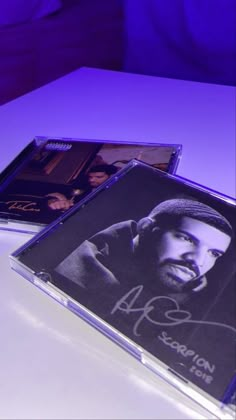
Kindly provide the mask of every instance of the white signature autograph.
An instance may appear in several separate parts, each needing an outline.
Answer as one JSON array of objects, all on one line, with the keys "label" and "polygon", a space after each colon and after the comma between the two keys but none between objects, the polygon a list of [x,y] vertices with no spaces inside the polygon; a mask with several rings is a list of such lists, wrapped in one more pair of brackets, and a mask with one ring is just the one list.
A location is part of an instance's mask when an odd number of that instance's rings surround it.
[{"label": "white signature autograph", "polygon": [[1,201],[0,204],[6,204],[9,210],[19,210],[27,212],[27,211],[36,212],[40,212],[40,209],[33,207],[38,205],[37,204],[37,203],[32,201],[26,200],[12,200],[10,201],[6,201],[8,202]]},{"label": "white signature autograph", "polygon": [[[144,287],[142,284],[133,288],[117,301],[111,312],[113,314],[118,311],[128,314],[133,313],[140,313],[139,317],[135,323],[133,329],[133,334],[140,337],[139,328],[143,321],[146,320],[155,325],[164,326],[174,326],[186,323],[211,325],[228,329],[236,333],[236,329],[233,327],[226,324],[216,322],[196,320],[192,319],[192,314],[188,311],[180,309],[178,302],[173,298],[166,296],[156,296],[152,298],[142,307],[135,306],[137,300],[140,296]],[[161,311],[162,320],[156,319],[157,312],[155,312],[155,320],[152,316],[152,313],[154,313],[155,309],[162,309],[163,303],[165,307],[166,304],[171,305],[173,309]]]}]

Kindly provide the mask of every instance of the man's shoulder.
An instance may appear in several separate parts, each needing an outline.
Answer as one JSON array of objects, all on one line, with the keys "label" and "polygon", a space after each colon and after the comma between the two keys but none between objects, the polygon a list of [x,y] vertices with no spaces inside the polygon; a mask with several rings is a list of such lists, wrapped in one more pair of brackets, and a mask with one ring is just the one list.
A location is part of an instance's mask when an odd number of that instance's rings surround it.
[{"label": "man's shoulder", "polygon": [[133,238],[137,233],[137,224],[136,222],[132,220],[127,220],[129,221],[124,221],[114,224],[103,230],[94,235],[93,238],[101,237],[101,236],[105,238],[111,238],[118,239],[122,237],[129,237]]},{"label": "man's shoulder", "polygon": [[128,221],[123,221],[112,225],[105,229],[104,231],[111,232],[115,232],[119,233],[128,230],[133,232],[136,233],[137,229],[137,224],[135,221],[131,220],[126,220]]}]

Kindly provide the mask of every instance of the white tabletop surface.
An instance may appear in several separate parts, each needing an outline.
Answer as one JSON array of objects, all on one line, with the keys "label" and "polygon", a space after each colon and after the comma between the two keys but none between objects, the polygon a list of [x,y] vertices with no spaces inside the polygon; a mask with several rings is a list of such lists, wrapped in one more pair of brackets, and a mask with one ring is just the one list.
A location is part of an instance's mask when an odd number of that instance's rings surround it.
[{"label": "white tabletop surface", "polygon": [[[0,256],[1,276],[0,313],[1,335],[0,380],[0,418],[5,419],[98,419],[102,418],[121,419],[186,419],[209,418],[209,414],[197,408],[195,404],[171,388],[127,353],[77,317],[51,299],[10,269],[8,255],[31,237],[24,234],[0,231]],[[63,136],[81,138],[183,144],[183,154],[178,170],[178,174],[228,195],[235,196],[235,88],[128,74],[86,68],[82,68],[48,85],[0,107],[0,136],[1,142],[0,171],[4,168],[35,135]]]}]

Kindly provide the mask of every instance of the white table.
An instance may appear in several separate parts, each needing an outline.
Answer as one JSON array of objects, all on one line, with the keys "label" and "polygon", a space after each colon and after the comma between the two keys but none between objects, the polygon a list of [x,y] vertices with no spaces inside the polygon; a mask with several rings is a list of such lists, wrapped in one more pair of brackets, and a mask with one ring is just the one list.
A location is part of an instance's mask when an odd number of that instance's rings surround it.
[{"label": "white table", "polygon": [[[42,293],[9,268],[8,254],[30,238],[24,234],[0,232],[1,293],[0,298],[1,349],[0,366],[0,418],[51,419],[109,418],[114,419],[180,419],[209,418],[209,414],[199,409],[185,397],[169,387],[128,354],[67,310]],[[50,84],[9,103],[0,108],[0,134],[1,144],[0,171],[4,168],[35,135],[63,136],[68,137],[175,143],[183,143],[183,156],[179,165],[178,174],[229,195],[235,196],[235,88],[128,74],[86,68],[82,68]]]}]

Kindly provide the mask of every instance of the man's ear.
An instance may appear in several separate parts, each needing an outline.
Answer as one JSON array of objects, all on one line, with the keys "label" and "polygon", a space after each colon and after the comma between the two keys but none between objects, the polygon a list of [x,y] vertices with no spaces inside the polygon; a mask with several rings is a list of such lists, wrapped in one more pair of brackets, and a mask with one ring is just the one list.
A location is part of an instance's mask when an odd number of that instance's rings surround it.
[{"label": "man's ear", "polygon": [[139,235],[144,233],[145,232],[151,232],[152,229],[154,225],[154,220],[152,218],[148,217],[143,217],[145,218],[140,219],[137,224],[137,231]]},{"label": "man's ear", "polygon": [[160,228],[156,225],[156,221],[150,217],[147,217],[140,219],[138,223],[137,224],[137,233],[142,236],[143,234],[154,233],[155,233],[159,232]]}]

